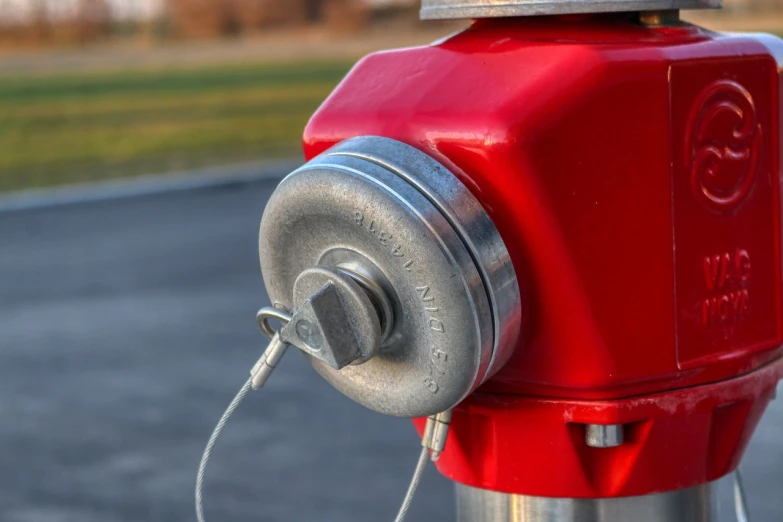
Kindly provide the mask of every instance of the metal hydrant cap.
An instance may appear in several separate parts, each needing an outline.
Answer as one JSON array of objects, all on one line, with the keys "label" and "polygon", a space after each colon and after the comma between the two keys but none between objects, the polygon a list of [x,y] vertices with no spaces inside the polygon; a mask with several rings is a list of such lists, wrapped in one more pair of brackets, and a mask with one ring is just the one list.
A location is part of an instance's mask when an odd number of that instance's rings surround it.
[{"label": "metal hydrant cap", "polygon": [[515,273],[503,242],[483,208],[452,173],[425,153],[397,141],[376,137],[360,137],[341,143],[288,176],[275,191],[263,215],[260,234],[260,256],[265,284],[275,307],[294,309],[294,284],[300,274],[318,264],[353,276],[371,297],[381,294],[388,305],[376,307],[388,331],[377,355],[359,365],[350,365],[338,370],[307,354],[316,370],[342,393],[371,409],[394,416],[415,417],[431,415],[453,407],[489,377],[507,360],[518,336],[522,308]]}]

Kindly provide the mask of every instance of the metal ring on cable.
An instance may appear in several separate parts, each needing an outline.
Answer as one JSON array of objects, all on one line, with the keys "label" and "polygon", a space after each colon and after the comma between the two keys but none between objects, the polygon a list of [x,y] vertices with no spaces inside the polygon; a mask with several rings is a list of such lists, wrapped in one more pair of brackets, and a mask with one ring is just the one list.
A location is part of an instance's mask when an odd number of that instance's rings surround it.
[{"label": "metal ring on cable", "polygon": [[281,310],[271,307],[263,307],[257,314],[256,320],[259,327],[266,337],[271,340],[277,333],[269,324],[269,319],[276,319],[286,324],[290,322],[292,318],[292,315]]}]

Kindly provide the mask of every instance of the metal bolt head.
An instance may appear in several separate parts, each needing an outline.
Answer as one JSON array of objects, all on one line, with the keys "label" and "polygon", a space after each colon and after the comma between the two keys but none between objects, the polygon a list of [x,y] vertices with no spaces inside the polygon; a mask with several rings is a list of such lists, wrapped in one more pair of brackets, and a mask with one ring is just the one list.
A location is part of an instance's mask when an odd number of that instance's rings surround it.
[{"label": "metal bolt head", "polygon": [[591,447],[598,448],[609,448],[622,445],[624,441],[623,426],[618,424],[610,425],[604,425],[590,424],[586,426],[586,444]]},{"label": "metal bolt head", "polygon": [[323,335],[318,327],[306,319],[301,319],[296,322],[295,331],[300,340],[312,351],[319,351],[324,345]]}]

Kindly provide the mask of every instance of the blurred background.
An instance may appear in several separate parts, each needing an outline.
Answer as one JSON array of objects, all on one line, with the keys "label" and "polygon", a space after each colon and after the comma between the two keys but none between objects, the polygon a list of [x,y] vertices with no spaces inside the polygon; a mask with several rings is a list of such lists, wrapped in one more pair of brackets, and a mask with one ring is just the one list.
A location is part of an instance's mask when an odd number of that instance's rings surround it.
[{"label": "blurred background", "polygon": [[[426,43],[461,27],[463,23],[418,22],[416,0],[0,0],[0,191],[109,178],[142,175],[202,167],[299,156],[299,136],[309,116],[358,57],[377,49]],[[717,29],[747,30],[783,33],[783,3],[779,0],[726,0],[724,11],[685,14],[687,18]]]},{"label": "blurred background", "polygon": [[[193,520],[192,491],[199,457],[210,431],[264,346],[254,323],[255,310],[268,303],[257,266],[257,226],[267,198],[282,175],[302,160],[298,142],[308,117],[360,56],[377,49],[430,42],[462,27],[462,23],[422,23],[417,20],[418,3],[405,0],[0,0],[0,487],[0,522],[145,522]],[[349,402],[320,380],[297,354],[289,354],[263,393],[252,395],[235,416],[216,451],[207,479],[207,514],[213,522],[315,520],[341,522],[392,519],[418,454],[418,440],[408,421],[381,417]],[[756,522],[778,521],[783,515],[783,404],[779,399],[766,415],[745,460],[751,507]],[[751,30],[783,34],[783,3],[779,0],[727,0],[724,12],[686,13],[686,18],[718,30]],[[429,469],[410,520],[450,521],[455,517],[450,484]],[[145,184],[106,185],[104,181],[140,176]],[[723,483],[723,513],[732,512],[727,483]]]}]

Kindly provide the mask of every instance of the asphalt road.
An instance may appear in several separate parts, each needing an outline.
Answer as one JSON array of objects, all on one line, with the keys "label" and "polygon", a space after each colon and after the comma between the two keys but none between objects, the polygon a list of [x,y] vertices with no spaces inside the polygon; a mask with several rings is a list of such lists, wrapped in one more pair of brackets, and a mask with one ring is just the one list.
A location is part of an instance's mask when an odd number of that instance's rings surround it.
[{"label": "asphalt road", "polygon": [[[275,183],[267,181],[138,198],[0,213],[0,522],[173,522],[193,519],[192,493],[195,472],[205,440],[262,349],[263,340],[254,323],[255,311],[267,303],[257,265],[256,236],[262,209]],[[418,453],[418,440],[408,421],[379,416],[350,402],[321,381],[298,354],[290,353],[263,392],[252,394],[231,422],[215,452],[207,480],[207,515],[210,522],[281,521],[363,522],[393,519]],[[783,404],[779,399],[767,414],[744,461],[754,522],[776,522],[783,519]],[[430,468],[414,505],[410,521],[451,521],[455,517],[450,484]]]}]

